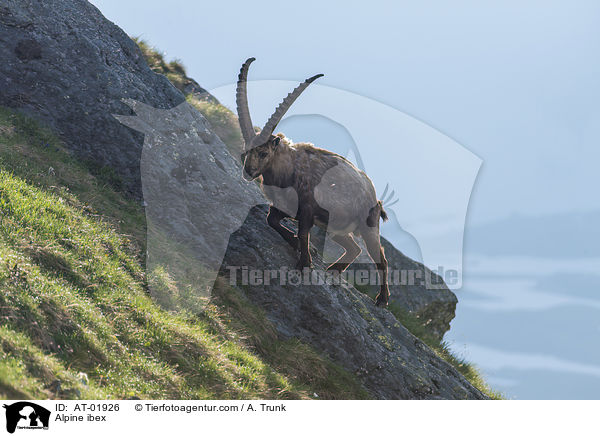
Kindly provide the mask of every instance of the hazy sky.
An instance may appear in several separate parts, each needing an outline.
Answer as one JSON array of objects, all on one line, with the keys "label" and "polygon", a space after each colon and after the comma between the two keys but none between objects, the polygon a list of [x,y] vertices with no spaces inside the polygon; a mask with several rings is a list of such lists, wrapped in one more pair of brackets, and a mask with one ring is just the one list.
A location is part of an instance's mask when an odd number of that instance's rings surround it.
[{"label": "hazy sky", "polygon": [[600,2],[564,1],[442,2],[295,2],[208,2],[140,0],[92,0],[103,13],[132,36],[140,36],[164,51],[168,58],[180,58],[188,69],[188,74],[208,89],[234,82],[241,63],[249,56],[258,57],[251,72],[251,79],[301,80],[318,72],[325,73],[322,84],[347,90],[395,107],[441,131],[484,159],[473,193],[469,217],[472,222],[481,222],[518,213],[534,215],[565,211],[598,209],[600,143]]}]

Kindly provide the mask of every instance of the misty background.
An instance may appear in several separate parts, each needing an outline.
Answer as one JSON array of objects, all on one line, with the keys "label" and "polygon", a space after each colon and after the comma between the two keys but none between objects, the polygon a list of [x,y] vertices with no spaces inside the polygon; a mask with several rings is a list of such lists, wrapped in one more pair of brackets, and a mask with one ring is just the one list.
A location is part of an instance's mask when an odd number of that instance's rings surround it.
[{"label": "misty background", "polygon": [[[459,299],[456,317],[446,337],[452,348],[479,365],[490,384],[510,398],[600,398],[600,230],[600,202],[598,198],[600,149],[600,3],[589,1],[559,2],[549,1],[480,3],[474,1],[405,3],[371,2],[205,2],[142,0],[91,0],[104,14],[132,36],[139,36],[164,51],[168,59],[182,59],[189,75],[208,90],[235,82],[242,61],[253,55],[259,60],[252,65],[251,80],[302,80],[316,73],[325,73],[318,83],[362,95],[397,109],[452,138],[483,161],[471,196],[464,236],[463,288],[455,291]],[[280,125],[296,141],[326,138],[325,149],[347,149],[352,138],[310,117],[292,117]],[[398,246],[400,250],[413,254],[414,244],[413,248]],[[432,174],[431,183],[445,183]]]}]

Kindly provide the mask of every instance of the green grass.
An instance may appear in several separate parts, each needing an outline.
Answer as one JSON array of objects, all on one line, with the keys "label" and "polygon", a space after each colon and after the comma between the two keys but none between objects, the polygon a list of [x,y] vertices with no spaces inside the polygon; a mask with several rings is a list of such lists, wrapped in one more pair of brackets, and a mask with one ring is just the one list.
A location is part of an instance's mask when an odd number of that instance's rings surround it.
[{"label": "green grass", "polygon": [[164,58],[163,54],[147,42],[140,38],[133,38],[139,47],[149,67],[154,71],[167,77],[175,87],[184,93],[184,87],[189,81],[186,75],[185,67],[183,65],[180,60],[174,60],[167,62]]},{"label": "green grass", "polygon": [[[249,303],[239,292],[220,283],[202,315],[165,310],[149,297],[143,262],[145,223],[143,210],[139,204],[125,198],[117,191],[112,179],[102,172],[92,175],[89,167],[70,158],[57,137],[27,118],[0,107],[0,368],[0,397],[7,398],[222,398],[316,398],[368,398],[367,394],[353,376],[321,356],[308,346],[296,341],[281,341],[261,311]],[[164,268],[159,279],[177,292],[177,286]]]}]

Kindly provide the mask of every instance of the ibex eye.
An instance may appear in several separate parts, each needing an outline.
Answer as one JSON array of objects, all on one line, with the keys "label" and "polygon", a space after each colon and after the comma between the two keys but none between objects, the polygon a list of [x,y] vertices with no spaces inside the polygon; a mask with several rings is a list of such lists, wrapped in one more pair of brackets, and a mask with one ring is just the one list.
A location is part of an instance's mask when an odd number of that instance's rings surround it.
[{"label": "ibex eye", "polygon": [[260,152],[259,151],[259,156],[260,158],[264,158],[266,157],[268,153],[264,151]]}]

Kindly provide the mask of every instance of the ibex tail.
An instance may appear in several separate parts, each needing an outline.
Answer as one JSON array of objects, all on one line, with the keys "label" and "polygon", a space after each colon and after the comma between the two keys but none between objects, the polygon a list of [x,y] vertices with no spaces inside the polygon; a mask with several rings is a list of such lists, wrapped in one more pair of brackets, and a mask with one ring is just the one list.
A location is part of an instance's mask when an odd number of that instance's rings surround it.
[{"label": "ibex tail", "polygon": [[374,228],[377,224],[380,217],[384,222],[388,220],[388,216],[384,209],[383,210],[383,205],[382,201],[378,201],[376,205],[370,209],[368,218],[367,219],[367,225]]}]

